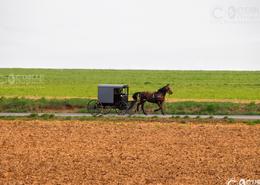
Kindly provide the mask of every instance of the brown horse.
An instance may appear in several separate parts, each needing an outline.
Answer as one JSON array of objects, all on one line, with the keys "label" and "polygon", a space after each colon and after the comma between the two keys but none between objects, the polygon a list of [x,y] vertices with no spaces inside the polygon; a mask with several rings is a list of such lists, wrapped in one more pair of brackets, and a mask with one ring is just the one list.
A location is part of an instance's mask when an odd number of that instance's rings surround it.
[{"label": "brown horse", "polygon": [[140,104],[142,109],[142,110],[145,115],[147,114],[144,109],[144,104],[146,101],[152,103],[156,103],[159,107],[158,109],[154,110],[155,112],[161,110],[161,113],[164,114],[163,108],[163,104],[165,100],[166,93],[171,94],[173,93],[171,89],[169,84],[167,84],[167,85],[161,88],[155,92],[151,93],[152,92],[137,92],[132,95],[134,96],[132,96],[135,103],[138,101],[137,108],[136,110],[139,111]]}]

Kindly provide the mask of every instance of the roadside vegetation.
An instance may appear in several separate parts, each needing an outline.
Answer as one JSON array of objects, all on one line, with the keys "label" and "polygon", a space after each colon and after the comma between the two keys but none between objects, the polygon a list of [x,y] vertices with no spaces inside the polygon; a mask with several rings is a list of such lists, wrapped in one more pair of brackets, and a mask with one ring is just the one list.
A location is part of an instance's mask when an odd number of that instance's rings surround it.
[{"label": "roadside vegetation", "polygon": [[107,122],[105,121],[115,122],[115,124],[118,124],[119,122],[123,123],[136,121],[143,122],[149,122],[149,123],[153,122],[168,123],[189,124],[234,124],[241,123],[249,125],[256,125],[260,124],[260,120],[236,120],[231,118],[225,117],[222,119],[216,119],[210,116],[207,118],[202,118],[198,117],[196,118],[184,117],[174,116],[170,118],[162,118],[154,116],[155,117],[130,117],[132,116],[126,117],[112,117],[114,116],[109,117],[97,116],[98,117],[80,116],[74,116],[76,117],[71,116],[65,117],[60,116],[56,116],[53,114],[49,114],[45,113],[43,114],[33,113],[27,116],[0,116],[0,120],[25,120],[23,121],[30,120],[45,120],[50,121],[59,120],[64,121],[68,120],[75,121],[75,120],[80,121],[102,121]]},{"label": "roadside vegetation", "polygon": [[[90,99],[77,98],[65,99],[50,99],[42,98],[38,99],[18,98],[12,98],[0,97],[0,112],[36,112],[34,113],[43,112],[74,112],[87,113],[86,105]],[[167,114],[187,114],[210,115],[214,115],[218,114],[221,115],[230,115],[234,114],[241,115],[260,115],[260,104],[252,102],[250,103],[242,103],[220,102],[169,102],[164,105],[166,115]],[[153,104],[146,103],[145,108],[148,113],[154,113],[153,111],[157,106]]]}]

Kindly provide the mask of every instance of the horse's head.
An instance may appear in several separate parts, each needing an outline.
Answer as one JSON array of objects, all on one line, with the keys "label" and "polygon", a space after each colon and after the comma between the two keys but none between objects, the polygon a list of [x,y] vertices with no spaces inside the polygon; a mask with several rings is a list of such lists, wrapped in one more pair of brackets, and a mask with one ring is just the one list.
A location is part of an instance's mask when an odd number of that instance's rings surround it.
[{"label": "horse's head", "polygon": [[170,84],[167,84],[165,87],[166,92],[169,94],[173,94],[173,92],[171,88],[170,89]]},{"label": "horse's head", "polygon": [[167,85],[159,89],[158,92],[161,92],[165,94],[168,93],[168,94],[172,94],[173,92],[170,87],[170,84],[167,84]]}]

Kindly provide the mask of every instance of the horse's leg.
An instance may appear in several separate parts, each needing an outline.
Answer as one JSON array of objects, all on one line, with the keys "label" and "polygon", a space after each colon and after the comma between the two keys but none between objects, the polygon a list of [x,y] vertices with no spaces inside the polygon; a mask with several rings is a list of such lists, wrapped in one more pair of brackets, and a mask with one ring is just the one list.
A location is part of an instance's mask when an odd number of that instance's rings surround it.
[{"label": "horse's leg", "polygon": [[141,104],[140,101],[137,105],[136,111],[138,112],[139,110],[139,108]]},{"label": "horse's leg", "polygon": [[139,110],[139,108],[143,101],[143,99],[140,95],[139,97],[140,97],[139,101],[137,100],[135,101],[138,101],[136,111],[137,113]]},{"label": "horse's leg", "polygon": [[145,103],[144,101],[141,105],[142,110],[145,115],[147,115],[147,114],[144,109],[144,103]]},{"label": "horse's leg", "polygon": [[161,103],[160,104],[161,113],[164,115],[165,114],[163,108],[163,102]]},{"label": "horse's leg", "polygon": [[154,112],[156,112],[160,110],[161,110],[160,103],[159,102],[155,103],[157,104],[159,108],[154,110]]}]

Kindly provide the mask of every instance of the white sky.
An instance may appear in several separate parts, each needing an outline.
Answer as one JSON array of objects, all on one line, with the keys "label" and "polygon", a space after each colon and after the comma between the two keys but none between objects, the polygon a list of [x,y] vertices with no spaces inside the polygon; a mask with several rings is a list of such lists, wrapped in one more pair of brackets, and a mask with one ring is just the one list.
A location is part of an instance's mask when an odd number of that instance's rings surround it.
[{"label": "white sky", "polygon": [[0,0],[0,67],[34,67],[57,68],[94,68],[139,69],[188,69],[203,70],[207,69],[216,70],[260,70],[260,0],[183,0],[179,1],[167,0],[37,0]]}]

